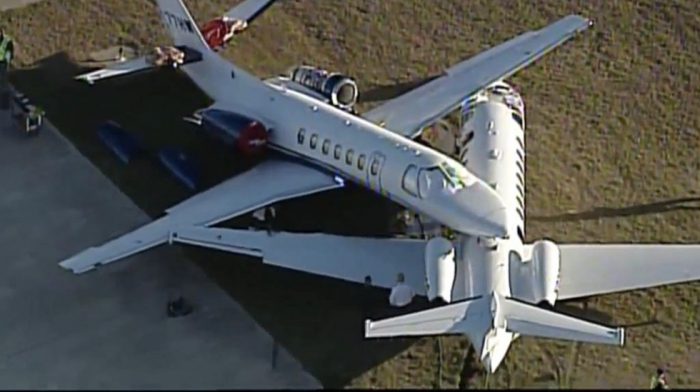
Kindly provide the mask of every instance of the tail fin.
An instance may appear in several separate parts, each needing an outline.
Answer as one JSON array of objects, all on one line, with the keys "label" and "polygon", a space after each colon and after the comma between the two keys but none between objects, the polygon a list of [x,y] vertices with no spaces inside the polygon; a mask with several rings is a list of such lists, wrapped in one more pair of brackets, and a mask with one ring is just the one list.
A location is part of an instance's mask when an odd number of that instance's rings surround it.
[{"label": "tail fin", "polygon": [[176,46],[185,46],[202,52],[210,49],[201,33],[199,28],[186,7],[181,0],[156,0],[163,23],[168,30]]}]

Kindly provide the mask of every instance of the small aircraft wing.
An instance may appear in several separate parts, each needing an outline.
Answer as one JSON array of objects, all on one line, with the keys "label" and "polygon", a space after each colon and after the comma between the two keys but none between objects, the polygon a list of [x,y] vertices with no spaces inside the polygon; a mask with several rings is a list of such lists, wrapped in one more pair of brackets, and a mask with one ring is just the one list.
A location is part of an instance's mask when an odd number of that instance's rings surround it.
[{"label": "small aircraft wing", "polygon": [[299,197],[341,187],[342,183],[337,181],[330,175],[308,166],[288,160],[268,160],[248,171],[197,195],[166,211],[167,215],[100,246],[90,248],[61,262],[60,266],[77,274],[89,271],[97,266],[117,261],[169,241],[170,231],[182,226],[205,226],[212,225],[280,201]]},{"label": "small aircraft wing", "polygon": [[252,21],[258,17],[272,5],[273,5],[276,0],[244,0],[226,12],[223,16],[236,20],[245,21],[249,26]]},{"label": "small aircraft wing", "polygon": [[561,284],[558,299],[565,300],[604,294],[700,280],[700,245],[644,245],[622,244],[565,244],[559,246],[561,258]]},{"label": "small aircraft wing", "polygon": [[538,31],[527,32],[513,39],[454,66],[446,71],[443,75],[364,114],[363,117],[390,130],[411,138],[415,138],[424,127],[433,123],[455,109],[465,99],[498,81],[506,78],[527,66],[589,27],[592,22],[588,19],[575,15],[570,15]]},{"label": "small aircraft wing", "polygon": [[405,282],[411,286],[416,294],[425,295],[425,266],[424,262],[425,240],[389,238],[369,238],[342,236],[319,233],[294,233],[276,232],[269,234],[265,231],[259,231],[184,226],[172,231],[171,241],[257,257],[261,257],[266,264],[357,283],[364,283],[366,276],[370,278],[373,287],[390,288],[395,284],[397,274],[404,273]]}]

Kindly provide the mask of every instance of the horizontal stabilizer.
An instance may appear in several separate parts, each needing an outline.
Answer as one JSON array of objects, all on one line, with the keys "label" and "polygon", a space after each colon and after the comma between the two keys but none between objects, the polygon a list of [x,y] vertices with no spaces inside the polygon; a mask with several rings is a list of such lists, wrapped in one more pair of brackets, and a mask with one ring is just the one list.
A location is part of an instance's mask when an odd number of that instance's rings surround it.
[{"label": "horizontal stabilizer", "polygon": [[[84,81],[90,84],[94,84],[94,82],[110,78],[135,74],[143,72],[171,66],[166,62],[161,65],[155,64],[155,54],[151,56],[143,56],[130,60],[122,62],[118,62],[105,68],[93,71],[76,76],[75,79]],[[184,56],[181,65],[191,64],[202,60],[202,54],[198,51],[185,46],[179,46],[175,48],[180,51]]]},{"label": "horizontal stabilizer", "polygon": [[593,343],[624,346],[624,328],[611,328],[566,315],[511,299],[503,299],[501,303],[507,330],[525,336]]},{"label": "horizontal stabilizer", "polygon": [[[421,336],[455,334],[468,334],[468,330],[481,329],[476,327],[486,323],[488,327],[489,303],[482,297],[477,297],[465,301],[405,315],[378,321],[365,320],[365,338],[375,338],[399,336]],[[467,320],[469,320],[469,328],[466,327]]]}]

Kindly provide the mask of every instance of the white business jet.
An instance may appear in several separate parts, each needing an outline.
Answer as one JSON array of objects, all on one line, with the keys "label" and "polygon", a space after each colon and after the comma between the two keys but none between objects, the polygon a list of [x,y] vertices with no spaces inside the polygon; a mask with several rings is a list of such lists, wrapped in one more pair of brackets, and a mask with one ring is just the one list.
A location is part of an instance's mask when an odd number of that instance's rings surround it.
[{"label": "white business jet", "polygon": [[[274,78],[264,82],[225,60],[208,47],[191,15],[180,0],[157,0],[162,20],[174,41],[174,47],[184,53],[184,59],[179,66],[215,103],[210,107],[196,112],[194,121],[219,138],[249,154],[259,154],[263,148],[280,152],[290,159],[270,158],[251,170],[224,182],[168,210],[166,216],[101,246],[88,249],[64,261],[60,265],[77,273],[118,260],[166,242],[175,228],[187,226],[209,226],[277,202],[342,187],[346,180],[359,183],[410,209],[432,217],[443,224],[463,233],[491,237],[507,237],[510,216],[502,199],[492,187],[472,174],[455,160],[413,141],[423,127],[457,108],[463,99],[527,65],[589,26],[589,20],[576,16],[569,16],[540,31],[527,33],[450,69],[441,77],[415,90],[388,102],[360,117],[349,112],[347,107],[356,97],[356,85],[349,78],[336,74],[329,74],[307,67],[299,67],[287,77]],[[125,73],[112,74],[101,70],[78,77],[91,82]],[[141,71],[141,58],[129,63],[117,64],[116,69]],[[250,10],[253,3],[266,7],[271,2],[249,0],[243,3]],[[352,264],[347,266],[327,268],[352,268]]]},{"label": "white business jet", "polygon": [[493,373],[502,362],[513,340],[521,335],[624,346],[625,332],[623,328],[612,328],[555,312],[553,308],[557,300],[567,300],[669,284],[700,280],[700,245],[571,244],[559,245],[550,240],[541,240],[531,244],[524,244],[525,148],[524,137],[525,117],[523,101],[518,93],[504,82],[498,82],[467,100],[462,107],[462,125],[457,144],[460,162],[475,175],[488,182],[505,201],[509,218],[508,238],[493,238],[459,235],[454,244],[444,238],[437,237],[428,241],[426,251],[427,297],[432,300],[439,299],[444,306],[376,322],[366,321],[366,337],[419,336],[450,334],[463,334],[468,337],[486,368]]}]

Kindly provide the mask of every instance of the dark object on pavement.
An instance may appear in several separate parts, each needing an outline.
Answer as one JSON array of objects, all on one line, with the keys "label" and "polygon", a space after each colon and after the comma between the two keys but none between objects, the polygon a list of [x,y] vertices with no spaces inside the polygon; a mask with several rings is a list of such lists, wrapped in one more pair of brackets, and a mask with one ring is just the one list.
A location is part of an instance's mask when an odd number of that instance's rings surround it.
[{"label": "dark object on pavement", "polygon": [[167,315],[172,318],[179,317],[183,317],[188,315],[192,313],[193,309],[192,305],[186,302],[182,296],[180,296],[176,300],[168,302],[167,311]]}]

